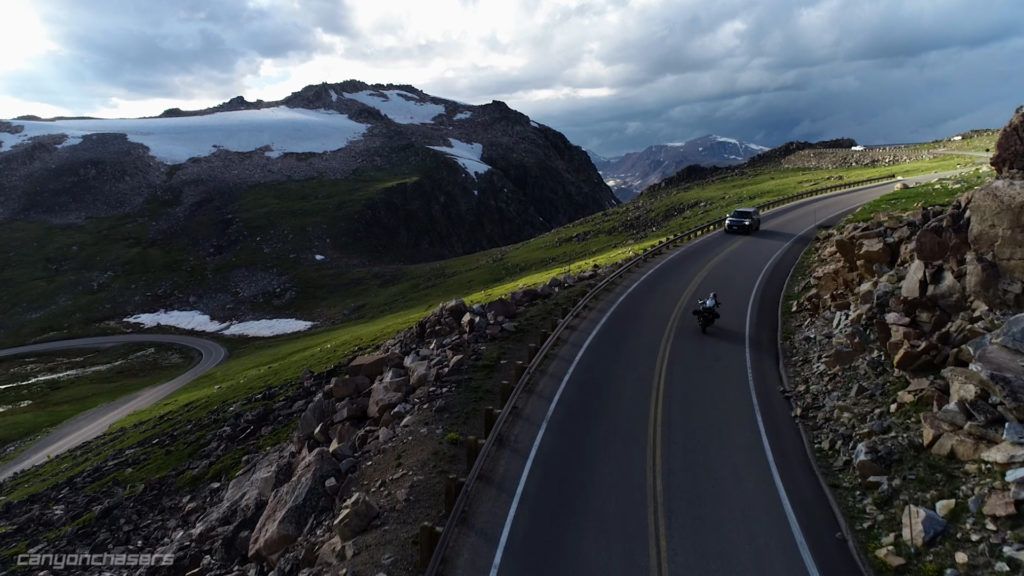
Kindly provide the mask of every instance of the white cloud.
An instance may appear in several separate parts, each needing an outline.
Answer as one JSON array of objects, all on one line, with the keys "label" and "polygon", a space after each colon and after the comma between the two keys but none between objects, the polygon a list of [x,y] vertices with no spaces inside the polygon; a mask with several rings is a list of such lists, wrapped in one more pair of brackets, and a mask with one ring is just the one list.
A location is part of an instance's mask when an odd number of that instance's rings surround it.
[{"label": "white cloud", "polygon": [[0,73],[27,67],[32,59],[55,49],[56,45],[48,38],[47,31],[37,13],[32,9],[32,0],[4,0],[0,5],[0,22],[4,22],[3,30],[0,34]]}]

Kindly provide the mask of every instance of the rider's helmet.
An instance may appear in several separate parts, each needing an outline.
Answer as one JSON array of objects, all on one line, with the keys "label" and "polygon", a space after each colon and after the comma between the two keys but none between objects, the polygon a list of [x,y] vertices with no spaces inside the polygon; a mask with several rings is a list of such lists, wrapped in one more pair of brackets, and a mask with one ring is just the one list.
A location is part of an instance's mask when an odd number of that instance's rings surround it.
[{"label": "rider's helmet", "polygon": [[717,293],[713,291],[712,291],[710,295],[711,298],[717,300]]}]

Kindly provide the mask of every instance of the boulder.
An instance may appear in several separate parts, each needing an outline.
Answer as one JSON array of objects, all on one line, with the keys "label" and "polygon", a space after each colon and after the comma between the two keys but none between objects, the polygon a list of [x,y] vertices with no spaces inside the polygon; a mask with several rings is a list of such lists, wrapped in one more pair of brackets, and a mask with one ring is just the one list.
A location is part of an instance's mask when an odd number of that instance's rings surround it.
[{"label": "boulder", "polygon": [[1002,277],[1019,282],[1024,280],[1024,180],[996,180],[976,190],[971,196],[970,205],[971,219],[968,235],[969,241],[974,251],[997,265]]},{"label": "boulder", "polygon": [[986,462],[997,464],[1007,464],[1018,465],[1024,463],[1024,445],[1015,444],[1010,442],[1003,442],[984,451],[979,457]]},{"label": "boulder", "polygon": [[366,530],[379,512],[377,505],[364,493],[360,492],[355,494],[345,502],[339,515],[333,523],[334,531],[342,542],[351,540]]},{"label": "boulder", "polygon": [[370,388],[372,381],[361,373],[360,375],[347,377],[336,377],[332,378],[329,385],[330,393],[334,398],[341,400],[361,393]]},{"label": "boulder", "polygon": [[918,506],[909,505],[904,507],[902,518],[902,537],[909,546],[919,547],[932,542],[946,529],[947,522],[934,511]]},{"label": "boulder", "polygon": [[319,448],[305,456],[299,463],[290,481],[273,492],[264,511],[252,533],[249,545],[249,556],[272,562],[290,545],[298,540],[303,534],[311,516],[329,508],[331,498],[325,489],[326,480],[337,473],[338,465],[325,448]]},{"label": "boulder", "polygon": [[940,437],[949,432],[953,432],[961,428],[946,421],[939,419],[934,413],[928,412],[922,412],[920,416],[922,432],[922,443],[926,449],[930,449]]},{"label": "boulder", "polygon": [[925,262],[940,262],[944,260],[949,252],[949,243],[941,234],[930,228],[927,228],[919,231],[914,240],[914,254],[917,260]]},{"label": "boulder", "polygon": [[996,303],[998,295],[999,279],[999,266],[984,256],[980,256],[972,252],[968,254],[964,267],[966,271],[964,278],[964,290],[971,296],[989,303]]},{"label": "boulder", "polygon": [[353,376],[361,375],[371,379],[373,379],[382,374],[386,367],[387,361],[387,355],[373,354],[371,355],[361,355],[355,358],[348,366],[348,375]]},{"label": "boulder", "polygon": [[982,512],[987,516],[1004,517],[1016,515],[1015,502],[1010,491],[995,491],[986,498]]},{"label": "boulder", "polygon": [[926,269],[924,262],[915,259],[907,269],[907,273],[901,285],[900,293],[904,298],[914,300],[922,298],[925,294],[927,290]]},{"label": "boulder", "polygon": [[935,506],[935,510],[938,515],[943,518],[946,518],[949,514],[955,507],[956,503],[956,499],[944,499],[936,502]]},{"label": "boulder", "polygon": [[332,412],[332,405],[322,398],[319,398],[309,403],[301,416],[300,416],[297,428],[297,433],[301,440],[305,441],[311,438],[318,427],[324,422],[328,420]]},{"label": "boulder", "polygon": [[935,271],[929,280],[926,293],[928,299],[950,314],[955,314],[963,310],[964,306],[963,288],[951,272],[943,268]]},{"label": "boulder", "polygon": [[474,314],[470,312],[465,313],[460,322],[463,332],[470,334],[477,331],[481,331],[486,328],[487,323],[485,319],[478,315]]},{"label": "boulder", "polygon": [[848,270],[852,271],[856,270],[857,262],[856,254],[857,250],[855,241],[849,238],[842,236],[837,236],[834,240],[834,245],[837,251],[842,258]]},{"label": "boulder", "polygon": [[414,390],[423,386],[428,386],[433,383],[435,376],[436,370],[431,367],[429,362],[425,360],[410,363],[407,368],[409,375],[410,385]]},{"label": "boulder", "polygon": [[446,317],[458,323],[469,309],[462,299],[454,299],[442,305],[442,314]]},{"label": "boulder", "polygon": [[493,315],[496,320],[500,318],[507,319],[514,318],[517,312],[516,306],[510,300],[503,298],[499,298],[499,299],[489,302],[484,306],[485,310],[489,316]]},{"label": "boulder", "polygon": [[247,540],[241,551],[235,548],[235,537],[246,530],[252,530],[261,516],[274,489],[286,482],[292,471],[287,445],[280,445],[242,469],[229,484],[221,501],[207,511],[196,523],[191,533],[193,541],[205,541],[219,534],[223,539],[221,548],[232,555],[247,553]]},{"label": "boulder", "polygon": [[987,399],[988,396],[987,387],[983,382],[983,378],[976,372],[965,368],[957,367],[946,367],[941,372],[942,377],[947,381],[949,388],[950,402],[975,400],[976,398]]},{"label": "boulder", "polygon": [[378,418],[391,410],[405,400],[408,390],[410,380],[406,377],[382,380],[373,385],[366,414],[370,418]]},{"label": "boulder", "polygon": [[1019,179],[1024,178],[1024,106],[1017,109],[1014,115],[998,136],[995,147],[995,152],[991,159],[990,163],[1000,177],[1010,179]]},{"label": "boulder", "polygon": [[888,470],[883,464],[878,461],[878,455],[874,445],[869,442],[861,442],[856,446],[853,457],[853,462],[859,476],[864,479],[874,476],[883,476],[888,474]]},{"label": "boulder", "polygon": [[333,417],[333,423],[339,423],[366,418],[369,405],[369,399],[356,397],[350,397],[338,404]]},{"label": "boulder", "polygon": [[859,242],[857,254],[858,267],[862,273],[870,277],[877,274],[878,267],[890,268],[895,258],[892,249],[880,238],[872,238]]},{"label": "boulder", "polygon": [[1024,354],[1024,314],[1017,314],[1006,321],[1002,327],[995,331],[992,335],[991,342]]},{"label": "boulder", "polygon": [[999,399],[1018,421],[1024,420],[1024,355],[1014,350],[992,342],[991,334],[971,341],[966,345],[971,351],[971,369],[979,374],[979,383],[993,396]]},{"label": "boulder", "polygon": [[908,562],[904,558],[896,554],[895,547],[890,545],[891,546],[886,546],[875,551],[875,556],[878,558],[891,568],[895,569],[906,564]]}]

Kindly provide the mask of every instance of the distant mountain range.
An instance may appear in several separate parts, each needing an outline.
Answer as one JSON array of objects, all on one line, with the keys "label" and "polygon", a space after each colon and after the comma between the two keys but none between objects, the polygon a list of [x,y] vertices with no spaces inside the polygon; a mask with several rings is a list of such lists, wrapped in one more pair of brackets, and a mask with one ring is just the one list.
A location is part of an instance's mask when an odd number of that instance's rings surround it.
[{"label": "distant mountain range", "polygon": [[689,165],[714,166],[727,166],[741,163],[758,154],[767,151],[767,147],[715,135],[708,135],[684,142],[649,146],[641,152],[632,152],[616,158],[605,158],[589,151],[591,158],[604,180],[620,200],[625,202],[634,198],[645,188],[671,176]]}]

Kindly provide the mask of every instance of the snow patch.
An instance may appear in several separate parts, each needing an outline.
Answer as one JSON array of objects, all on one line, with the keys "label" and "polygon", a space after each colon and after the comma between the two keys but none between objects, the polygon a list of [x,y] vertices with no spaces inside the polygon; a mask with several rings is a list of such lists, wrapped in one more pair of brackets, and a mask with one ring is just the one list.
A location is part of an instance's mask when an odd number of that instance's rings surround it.
[{"label": "snow patch", "polygon": [[399,90],[379,91],[368,90],[356,93],[344,93],[345,96],[373,107],[395,122],[403,124],[424,124],[431,123],[436,116],[446,111],[442,105],[421,101],[419,97],[406,91]]},{"label": "snow patch", "polygon": [[329,89],[329,93],[333,102],[337,102],[339,98],[338,94],[332,89]]},{"label": "snow patch", "polygon": [[303,331],[309,329],[313,324],[312,322],[295,319],[268,319],[266,320],[261,320],[242,322],[234,324],[222,332],[222,334],[229,335],[238,335],[256,337],[266,337]]},{"label": "snow patch", "polygon": [[155,313],[139,314],[125,318],[125,322],[141,324],[144,328],[151,328],[159,325],[170,326],[187,330],[207,332],[217,332],[229,327],[230,323],[215,322],[207,315],[199,311],[161,311]]},{"label": "snow patch", "polygon": [[65,134],[69,138],[62,146],[78,145],[86,135],[101,133],[124,133],[130,141],[147,146],[154,157],[168,164],[182,163],[191,158],[209,155],[219,149],[246,153],[269,145],[268,156],[277,157],[289,152],[324,152],[339,149],[362,137],[368,126],[351,120],[347,116],[334,111],[297,109],[282,107],[224,112],[199,116],[129,119],[94,119],[43,121],[11,120],[12,125],[24,127],[19,134],[0,133],[1,149],[7,149],[37,136],[52,134]]},{"label": "snow patch", "polygon": [[453,119],[457,121],[460,120],[465,120],[471,118],[472,114],[471,112],[467,111],[463,111],[455,115]]},{"label": "snow patch", "polygon": [[193,331],[220,333],[225,335],[238,336],[266,337],[303,331],[313,326],[312,322],[295,319],[271,319],[241,322],[215,322],[207,315],[197,310],[187,311],[161,311],[154,313],[140,314],[124,318],[125,322],[140,324],[147,328],[151,328],[159,325],[170,326]]},{"label": "snow patch", "polygon": [[319,254],[315,254],[314,257],[316,261],[322,261],[326,259],[327,258],[323,255]]},{"label": "snow patch", "polygon": [[462,166],[469,174],[475,178],[479,175],[491,169],[491,167],[481,161],[482,152],[483,148],[482,144],[461,142],[455,139],[449,139],[449,147],[437,146],[429,146],[428,148],[446,153]]}]

